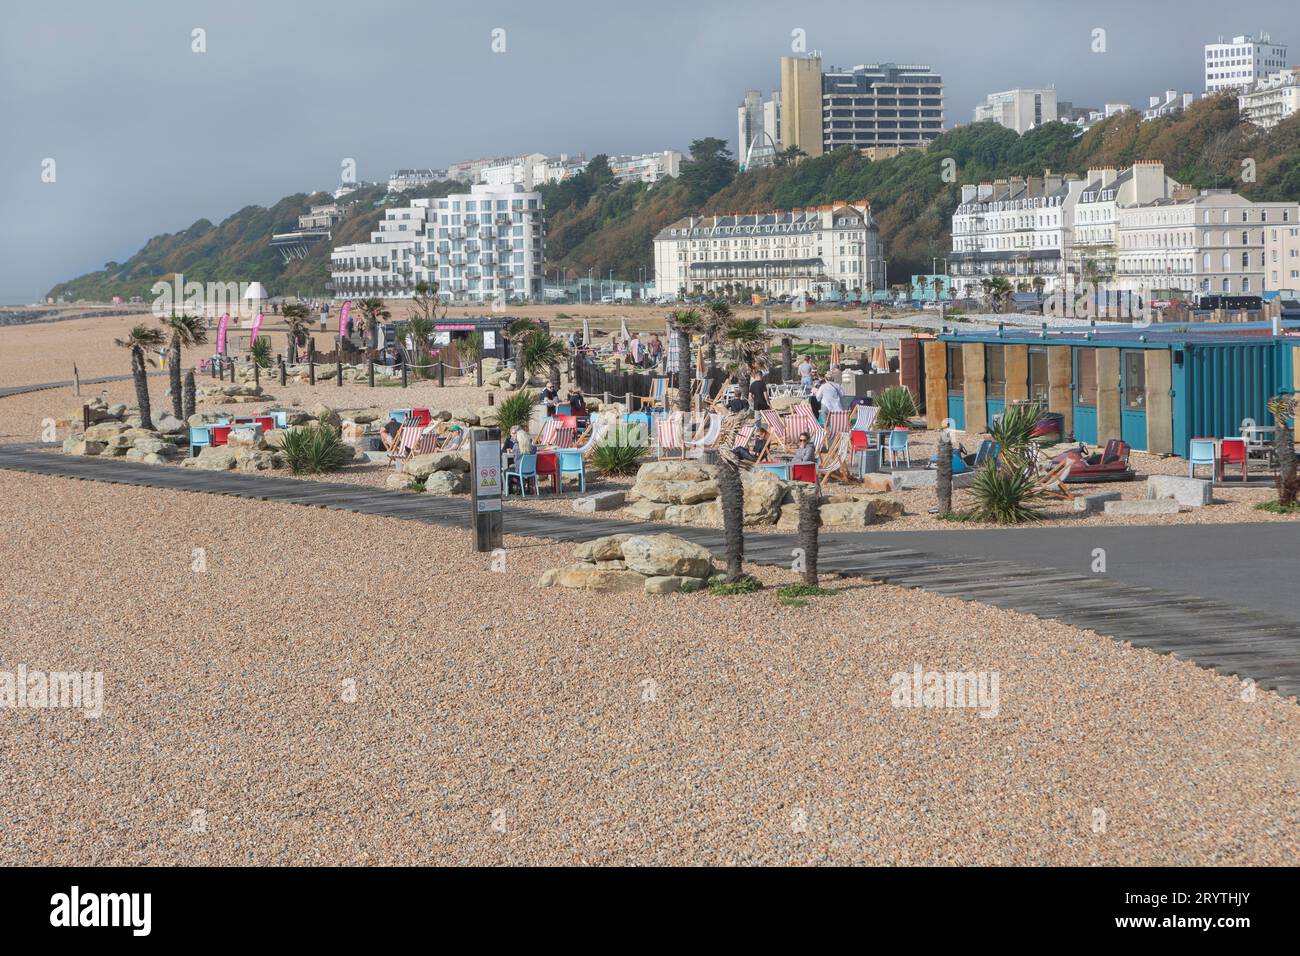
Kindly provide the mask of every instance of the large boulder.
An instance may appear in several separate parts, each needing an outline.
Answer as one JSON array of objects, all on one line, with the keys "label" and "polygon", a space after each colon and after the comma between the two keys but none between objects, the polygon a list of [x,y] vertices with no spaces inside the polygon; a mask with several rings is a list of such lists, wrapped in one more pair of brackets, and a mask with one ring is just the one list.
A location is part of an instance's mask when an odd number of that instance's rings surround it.
[{"label": "large boulder", "polygon": [[385,483],[385,487],[390,490],[407,490],[414,480],[411,476],[405,473],[392,473],[386,476]]},{"label": "large boulder", "polygon": [[280,464],[275,453],[266,450],[244,449],[237,452],[237,470],[245,472],[252,472],[276,469]]},{"label": "large boulder", "polygon": [[715,526],[721,523],[721,505],[719,501],[715,500],[695,504],[669,505],[663,506],[664,510],[660,518],[674,524],[683,524],[703,526]]},{"label": "large boulder", "polygon": [[715,499],[719,494],[716,478],[716,469],[693,462],[653,461],[640,466],[631,493],[634,498],[667,504],[685,505],[694,504]]},{"label": "large boulder", "polygon": [[426,455],[415,456],[403,464],[403,473],[415,480],[422,480],[437,472],[455,472],[464,473],[469,471],[469,461],[459,453],[453,452],[437,452]]},{"label": "large boulder", "polygon": [[580,543],[574,549],[574,555],[578,560],[586,562],[594,562],[610,560],[619,560],[623,558],[622,546],[633,535],[622,533],[597,538],[590,541]]},{"label": "large boulder", "polygon": [[648,521],[659,521],[665,519],[667,510],[670,506],[645,499],[641,499],[633,503],[624,509],[625,513],[637,518]]},{"label": "large boulder", "polygon": [[68,454],[86,456],[98,456],[105,450],[106,446],[104,442],[81,439],[70,437],[63,442],[63,451]]},{"label": "large boulder", "polygon": [[716,467],[702,464],[694,461],[651,461],[640,465],[635,481],[704,481],[715,478],[717,473]]},{"label": "large boulder", "polygon": [[323,425],[329,425],[335,428],[341,428],[341,418],[338,412],[326,405],[318,403],[310,409],[310,415]]},{"label": "large boulder", "polygon": [[[174,444],[160,439],[152,438],[140,438],[133,441],[132,451],[137,451],[144,454],[155,454],[165,458],[175,456],[179,450]],[[132,458],[129,452],[126,457]]]},{"label": "large boulder", "polygon": [[228,470],[235,467],[237,460],[237,452],[227,446],[207,446],[202,449],[197,457],[188,458],[182,463],[184,467],[196,468],[204,470]]},{"label": "large boulder", "polygon": [[610,570],[599,568],[590,564],[579,564],[560,569],[550,578],[553,585],[568,588],[602,592],[644,592],[645,576],[633,570]]},{"label": "large boulder", "polygon": [[744,502],[744,521],[745,525],[773,523],[779,518],[781,505],[785,498],[788,488],[788,483],[783,481],[770,472],[763,470],[753,470],[743,474],[742,483]]},{"label": "large boulder", "polygon": [[185,432],[187,427],[187,423],[168,413],[163,413],[155,422],[156,430],[165,435],[177,435]]},{"label": "large boulder", "polygon": [[712,555],[707,549],[674,535],[666,534],[652,535],[635,535],[628,538],[622,543],[622,557],[629,569],[648,576],[681,576],[703,578],[712,572]]},{"label": "large boulder", "polygon": [[851,501],[824,504],[820,508],[822,527],[831,528],[859,528],[870,524],[876,513],[876,503],[869,501]]},{"label": "large boulder", "polygon": [[438,471],[428,475],[425,479],[425,491],[429,494],[443,496],[462,494],[468,491],[468,479],[464,473],[457,471]]},{"label": "large boulder", "polygon": [[104,441],[122,434],[128,431],[129,426],[124,423],[116,421],[105,421],[86,428],[84,434],[84,438],[89,441]]}]

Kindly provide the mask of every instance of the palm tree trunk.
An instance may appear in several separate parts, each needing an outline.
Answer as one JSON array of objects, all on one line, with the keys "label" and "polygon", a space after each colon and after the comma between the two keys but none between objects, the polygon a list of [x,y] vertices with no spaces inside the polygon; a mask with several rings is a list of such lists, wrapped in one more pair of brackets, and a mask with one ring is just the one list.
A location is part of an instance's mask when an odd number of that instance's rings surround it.
[{"label": "palm tree trunk", "polygon": [[[1297,479],[1297,465],[1294,446],[1293,428],[1287,425],[1283,415],[1275,415],[1275,454],[1278,464],[1278,477],[1277,481],[1278,503],[1282,505],[1294,504],[1300,491],[1300,483]],[[1289,408],[1294,414],[1294,404]]]},{"label": "palm tree trunk", "polygon": [[792,351],[792,338],[784,335],[781,339],[783,382],[789,383],[793,376]]},{"label": "palm tree trunk", "polygon": [[686,332],[679,332],[679,353],[678,376],[677,405],[678,410],[689,413],[691,408],[691,383],[693,364],[691,360],[691,349],[690,334]]},{"label": "palm tree trunk", "polygon": [[744,547],[743,532],[744,506],[743,491],[738,464],[730,455],[724,455],[720,464],[718,477],[724,532],[725,549],[727,558],[726,581],[735,582],[742,576]]},{"label": "palm tree trunk", "polygon": [[182,384],[181,363],[181,344],[179,334],[173,333],[169,354],[169,379],[173,414],[179,419],[183,414],[183,407],[181,391]]},{"label": "palm tree trunk", "polygon": [[804,583],[814,586],[818,584],[818,567],[820,508],[816,486],[802,488],[798,505],[798,545],[803,553],[803,567],[802,578]]},{"label": "palm tree trunk", "polygon": [[185,374],[183,389],[183,402],[182,407],[183,419],[187,421],[195,413],[196,395],[196,388],[194,370],[189,368]]},{"label": "palm tree trunk", "polygon": [[561,371],[558,363],[552,363],[549,370],[549,382],[558,392],[561,382]]},{"label": "palm tree trunk", "polygon": [[938,510],[940,516],[950,514],[952,510],[952,448],[951,439],[948,432],[945,428],[940,434],[937,453],[937,476],[936,487]]},{"label": "palm tree trunk", "polygon": [[148,430],[153,430],[154,426],[151,417],[151,411],[144,355],[142,349],[137,346],[131,350],[132,373],[135,390],[140,413],[141,427]]}]

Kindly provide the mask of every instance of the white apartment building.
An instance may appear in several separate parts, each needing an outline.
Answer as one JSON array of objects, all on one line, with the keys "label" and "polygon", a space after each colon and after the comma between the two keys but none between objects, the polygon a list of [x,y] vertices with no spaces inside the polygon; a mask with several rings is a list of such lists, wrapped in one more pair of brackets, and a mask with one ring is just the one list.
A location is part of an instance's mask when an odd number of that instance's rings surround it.
[{"label": "white apartment building", "polygon": [[469,192],[436,199],[414,199],[408,207],[388,209],[369,242],[336,247],[331,254],[331,279],[334,298],[373,296],[394,298],[413,296],[418,282],[439,283],[439,297],[449,301],[486,302],[540,299],[544,268],[544,224],[540,194],[514,186],[496,187],[479,183]]},{"label": "white apartment building", "polygon": [[1291,68],[1271,74],[1257,83],[1251,90],[1241,93],[1238,97],[1239,113],[1243,118],[1264,129],[1270,129],[1300,110],[1300,66]]},{"label": "white apartment building", "polygon": [[1083,191],[1084,181],[1077,176],[1056,174],[1047,169],[1042,177],[1019,178],[962,186],[962,200],[952,218],[952,246],[948,266],[954,287],[963,295],[978,295],[984,278],[1001,274],[1028,291],[1055,292],[1066,279],[1074,220],[1074,209]]},{"label": "white apartment building", "polygon": [[1142,205],[1169,198],[1181,185],[1166,175],[1162,162],[1142,160],[1122,171],[1111,167],[1090,169],[1086,184],[1075,207],[1075,219],[1069,268],[1083,281],[1102,281],[1115,274],[1119,243],[1119,211],[1122,206]]},{"label": "white apartment building", "polygon": [[534,189],[546,183],[558,182],[581,171],[586,165],[585,157],[560,154],[557,158],[534,152],[514,157],[502,158],[486,162],[476,161],[467,165],[469,174],[462,180],[501,188],[517,184],[527,190]]},{"label": "white apartment building", "polygon": [[1014,89],[989,94],[983,103],[976,105],[974,112],[974,122],[991,121],[1022,134],[1031,129],[1058,119],[1056,91],[1052,89]]},{"label": "white apartment building", "polygon": [[1221,36],[1216,43],[1204,45],[1205,90],[1208,94],[1229,89],[1249,89],[1269,74],[1285,69],[1287,65],[1287,44],[1273,42],[1267,33],[1261,33],[1258,38],[1247,35],[1236,36],[1226,43]]},{"label": "white apartment building", "polygon": [[[1269,263],[1268,235],[1295,229],[1300,208],[1295,203],[1254,203],[1225,189],[1195,191],[1181,187],[1169,198],[1119,209],[1119,245],[1117,270],[1111,287],[1150,294],[1158,290],[1180,290],[1187,293],[1259,295],[1269,287],[1269,269],[1276,265],[1277,281],[1281,281],[1286,262]],[[1293,268],[1300,271],[1300,259],[1296,259]],[[1275,242],[1274,251],[1280,251],[1281,242]]]},{"label": "white apartment building", "polygon": [[487,302],[541,299],[545,248],[542,196],[517,185],[499,186],[476,184],[469,193],[455,194],[435,200],[422,242],[417,244],[421,254],[419,277],[439,283],[439,296],[446,301]]},{"label": "white apartment building", "polygon": [[715,293],[727,287],[751,287],[774,295],[791,294],[821,295],[839,291],[864,293],[886,287],[884,247],[867,201],[768,213],[684,218],[662,230],[654,239],[656,285],[662,294]]},{"label": "white apartment building", "polygon": [[666,177],[675,177],[679,174],[683,156],[681,152],[674,150],[663,151],[636,155],[623,155],[608,157],[609,166],[616,179],[623,182],[635,180],[652,184]]},{"label": "white apartment building", "polygon": [[1184,93],[1171,89],[1165,89],[1163,96],[1153,95],[1149,97],[1148,107],[1143,112],[1143,122],[1171,115],[1182,111],[1193,104],[1196,98],[1195,94],[1190,92]]},{"label": "white apartment building", "polygon": [[1270,223],[1265,227],[1265,268],[1264,285],[1265,291],[1300,291],[1300,210],[1292,206],[1291,223],[1282,222]]},{"label": "white apartment building", "polygon": [[422,187],[447,178],[444,170],[424,169],[400,169],[393,172],[388,179],[388,188],[390,192],[402,192],[410,189]]},{"label": "white apartment building", "polygon": [[422,241],[425,228],[430,216],[431,199],[416,199],[409,206],[387,209],[378,229],[371,233],[370,242],[338,246],[331,253],[331,282],[334,298],[378,297],[399,297],[412,295],[418,278],[416,269],[419,256],[417,245]]}]

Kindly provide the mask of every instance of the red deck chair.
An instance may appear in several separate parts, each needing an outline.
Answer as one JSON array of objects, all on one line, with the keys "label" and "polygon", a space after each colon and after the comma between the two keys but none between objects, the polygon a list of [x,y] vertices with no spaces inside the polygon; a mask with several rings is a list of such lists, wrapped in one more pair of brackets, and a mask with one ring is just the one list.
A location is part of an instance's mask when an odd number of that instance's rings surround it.
[{"label": "red deck chair", "polygon": [[211,442],[213,446],[227,445],[232,426],[226,426],[214,426],[212,430],[212,435]]},{"label": "red deck chair", "polygon": [[427,408],[412,408],[406,421],[411,424],[416,425],[426,425],[430,423],[431,419],[431,411]]}]

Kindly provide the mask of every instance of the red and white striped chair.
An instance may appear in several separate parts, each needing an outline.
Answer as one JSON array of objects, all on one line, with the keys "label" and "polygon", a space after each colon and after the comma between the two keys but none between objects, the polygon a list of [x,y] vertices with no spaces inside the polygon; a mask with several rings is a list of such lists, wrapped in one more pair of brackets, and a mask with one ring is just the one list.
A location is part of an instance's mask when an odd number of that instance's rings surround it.
[{"label": "red and white striped chair", "polygon": [[561,426],[558,420],[551,418],[544,420],[540,429],[534,440],[536,445],[543,446],[553,446],[555,441],[555,435],[557,431]]},{"label": "red and white striped chair", "polygon": [[575,447],[578,430],[576,427],[566,426],[559,426],[554,431],[554,435],[550,446],[559,449],[566,449]]},{"label": "red and white striped chair", "polygon": [[680,413],[676,412],[655,417],[656,458],[663,458],[666,453],[676,453],[674,457],[685,457],[685,445],[683,441]]},{"label": "red and white striped chair", "polygon": [[802,431],[807,431],[811,434],[814,429],[820,430],[820,424],[810,405],[805,401],[792,406],[787,416],[787,426],[786,431],[796,436]]},{"label": "red and white striped chair", "polygon": [[827,413],[826,429],[829,437],[836,437],[849,431],[851,413],[845,409],[838,411],[832,411]]},{"label": "red and white striped chair", "polygon": [[874,429],[874,425],[878,412],[877,406],[863,404],[856,406],[852,429],[858,431],[870,432]]}]

